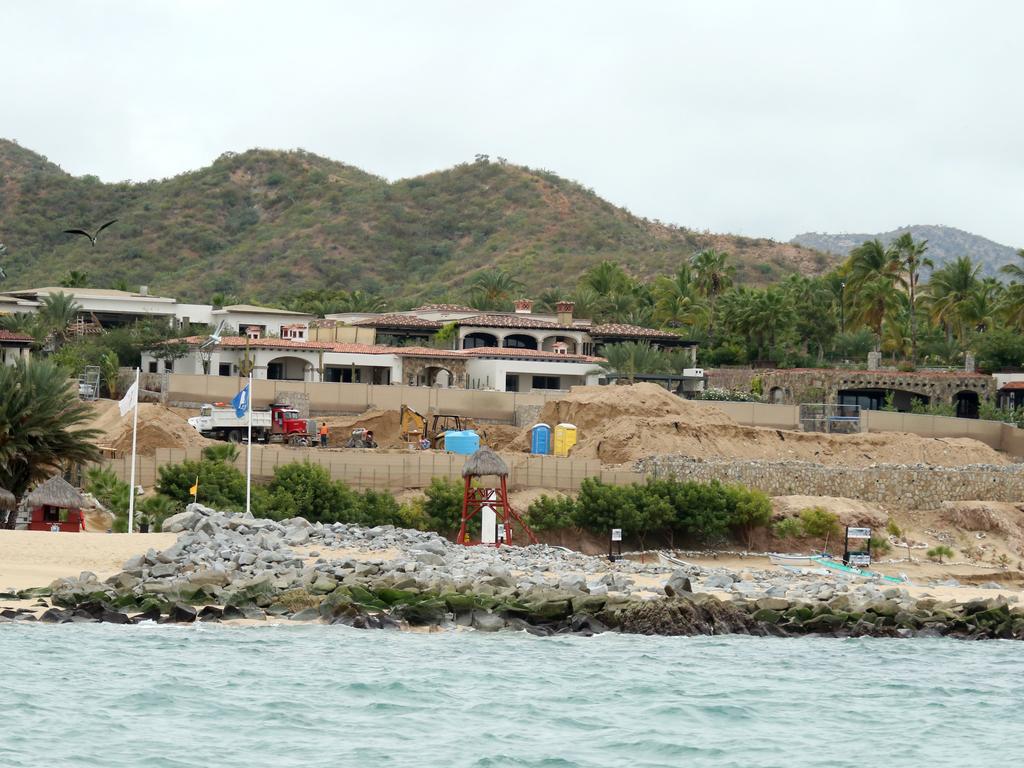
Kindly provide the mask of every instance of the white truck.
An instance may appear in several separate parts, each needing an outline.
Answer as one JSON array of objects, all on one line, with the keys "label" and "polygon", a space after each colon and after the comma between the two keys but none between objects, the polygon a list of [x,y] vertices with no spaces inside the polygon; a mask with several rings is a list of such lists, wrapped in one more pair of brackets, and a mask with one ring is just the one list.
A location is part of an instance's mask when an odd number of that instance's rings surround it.
[{"label": "white truck", "polygon": [[[265,443],[276,440],[297,445],[309,445],[317,432],[316,421],[302,418],[297,410],[287,404],[273,403],[268,410],[252,410],[252,441]],[[232,406],[218,403],[202,405],[199,416],[189,418],[188,423],[205,437],[239,443],[245,439],[248,426],[248,414],[239,417]]]}]

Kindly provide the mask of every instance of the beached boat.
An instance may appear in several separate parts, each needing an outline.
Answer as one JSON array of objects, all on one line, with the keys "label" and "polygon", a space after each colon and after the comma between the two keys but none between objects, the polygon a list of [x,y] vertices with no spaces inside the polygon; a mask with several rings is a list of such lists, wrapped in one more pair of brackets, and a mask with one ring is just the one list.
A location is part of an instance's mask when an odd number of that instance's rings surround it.
[{"label": "beached boat", "polygon": [[697,567],[692,564],[663,552],[658,553],[660,564],[671,567]]},{"label": "beached boat", "polygon": [[784,566],[811,566],[815,565],[814,561],[815,555],[782,554],[778,553],[769,553],[769,559],[772,564]]},{"label": "beached boat", "polygon": [[898,577],[885,575],[880,573],[847,565],[841,562],[822,556],[817,556],[812,558],[813,561],[829,571],[851,575],[869,579],[879,579],[890,582],[904,584],[910,581],[904,576]]}]

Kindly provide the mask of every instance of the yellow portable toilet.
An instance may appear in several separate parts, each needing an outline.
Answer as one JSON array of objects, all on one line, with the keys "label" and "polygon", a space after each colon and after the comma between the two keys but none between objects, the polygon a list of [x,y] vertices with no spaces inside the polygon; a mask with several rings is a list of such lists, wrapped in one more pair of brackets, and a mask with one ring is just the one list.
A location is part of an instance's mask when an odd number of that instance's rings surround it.
[{"label": "yellow portable toilet", "polygon": [[567,457],[571,448],[577,443],[577,426],[567,423],[560,423],[555,427],[554,434],[554,456]]}]

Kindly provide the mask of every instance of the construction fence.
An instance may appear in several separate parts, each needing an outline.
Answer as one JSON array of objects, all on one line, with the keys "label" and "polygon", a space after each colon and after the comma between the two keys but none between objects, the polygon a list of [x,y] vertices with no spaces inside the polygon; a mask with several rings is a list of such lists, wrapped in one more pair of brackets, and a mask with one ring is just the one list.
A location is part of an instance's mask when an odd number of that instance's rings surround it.
[{"label": "construction fence", "polygon": [[[252,476],[259,481],[269,480],[279,465],[304,461],[323,466],[334,480],[340,480],[353,487],[396,490],[425,488],[435,476],[461,482],[461,472],[467,456],[436,451],[350,452],[319,451],[315,449],[253,445],[252,450]],[[579,459],[511,453],[502,453],[510,469],[509,487],[516,490],[533,488],[548,489],[569,493],[577,491],[585,478],[594,477],[610,484],[625,484],[643,480],[643,474],[627,470],[607,469],[596,459]],[[159,467],[188,460],[198,461],[201,457],[200,449],[158,449],[153,456],[138,456],[136,467],[136,483],[146,488],[154,486],[159,476]],[[121,480],[128,481],[130,476],[130,456],[100,461],[100,466],[110,468]],[[245,445],[234,465],[244,473],[246,464]]]}]

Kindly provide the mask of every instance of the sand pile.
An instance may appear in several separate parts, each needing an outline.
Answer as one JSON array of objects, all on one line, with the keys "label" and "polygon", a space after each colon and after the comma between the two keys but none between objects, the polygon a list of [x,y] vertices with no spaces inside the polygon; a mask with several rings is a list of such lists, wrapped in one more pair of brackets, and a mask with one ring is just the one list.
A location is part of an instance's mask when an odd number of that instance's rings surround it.
[{"label": "sand pile", "polygon": [[357,416],[338,418],[328,418],[318,420],[327,422],[329,430],[329,446],[334,447],[343,446],[355,429],[360,428],[372,431],[374,435],[374,439],[381,448],[395,448],[404,447],[401,437],[401,428],[400,415],[398,411],[371,410]]},{"label": "sand pile", "polygon": [[[848,435],[831,435],[742,426],[711,403],[684,400],[651,383],[626,386],[591,387],[575,390],[559,400],[546,403],[539,421],[553,425],[563,422],[575,424],[580,432],[572,456],[598,459],[607,464],[627,464],[644,457],[661,454],[678,454],[707,459],[794,460],[855,467],[881,463],[956,466],[971,464],[1010,464],[1010,459],[981,442],[965,438],[927,438],[901,433],[879,433]],[[509,448],[522,451],[529,450],[529,431],[525,429]]]},{"label": "sand pile", "polygon": [[[139,403],[137,442],[137,453],[141,455],[153,454],[157,448],[173,448],[184,449],[192,447],[203,448],[216,442],[203,437],[187,423],[186,418],[159,404]],[[121,417],[116,400],[98,400],[91,404],[96,415],[90,426],[101,431],[96,443],[101,447],[114,449],[121,453],[131,452],[132,436],[132,421],[131,414]]]},{"label": "sand pile", "polygon": [[840,526],[865,526],[881,531],[885,526],[889,515],[876,504],[842,497],[831,497],[796,495],[772,497],[773,514],[777,517],[789,517],[798,516],[801,511],[813,507],[820,507],[838,516]]}]

